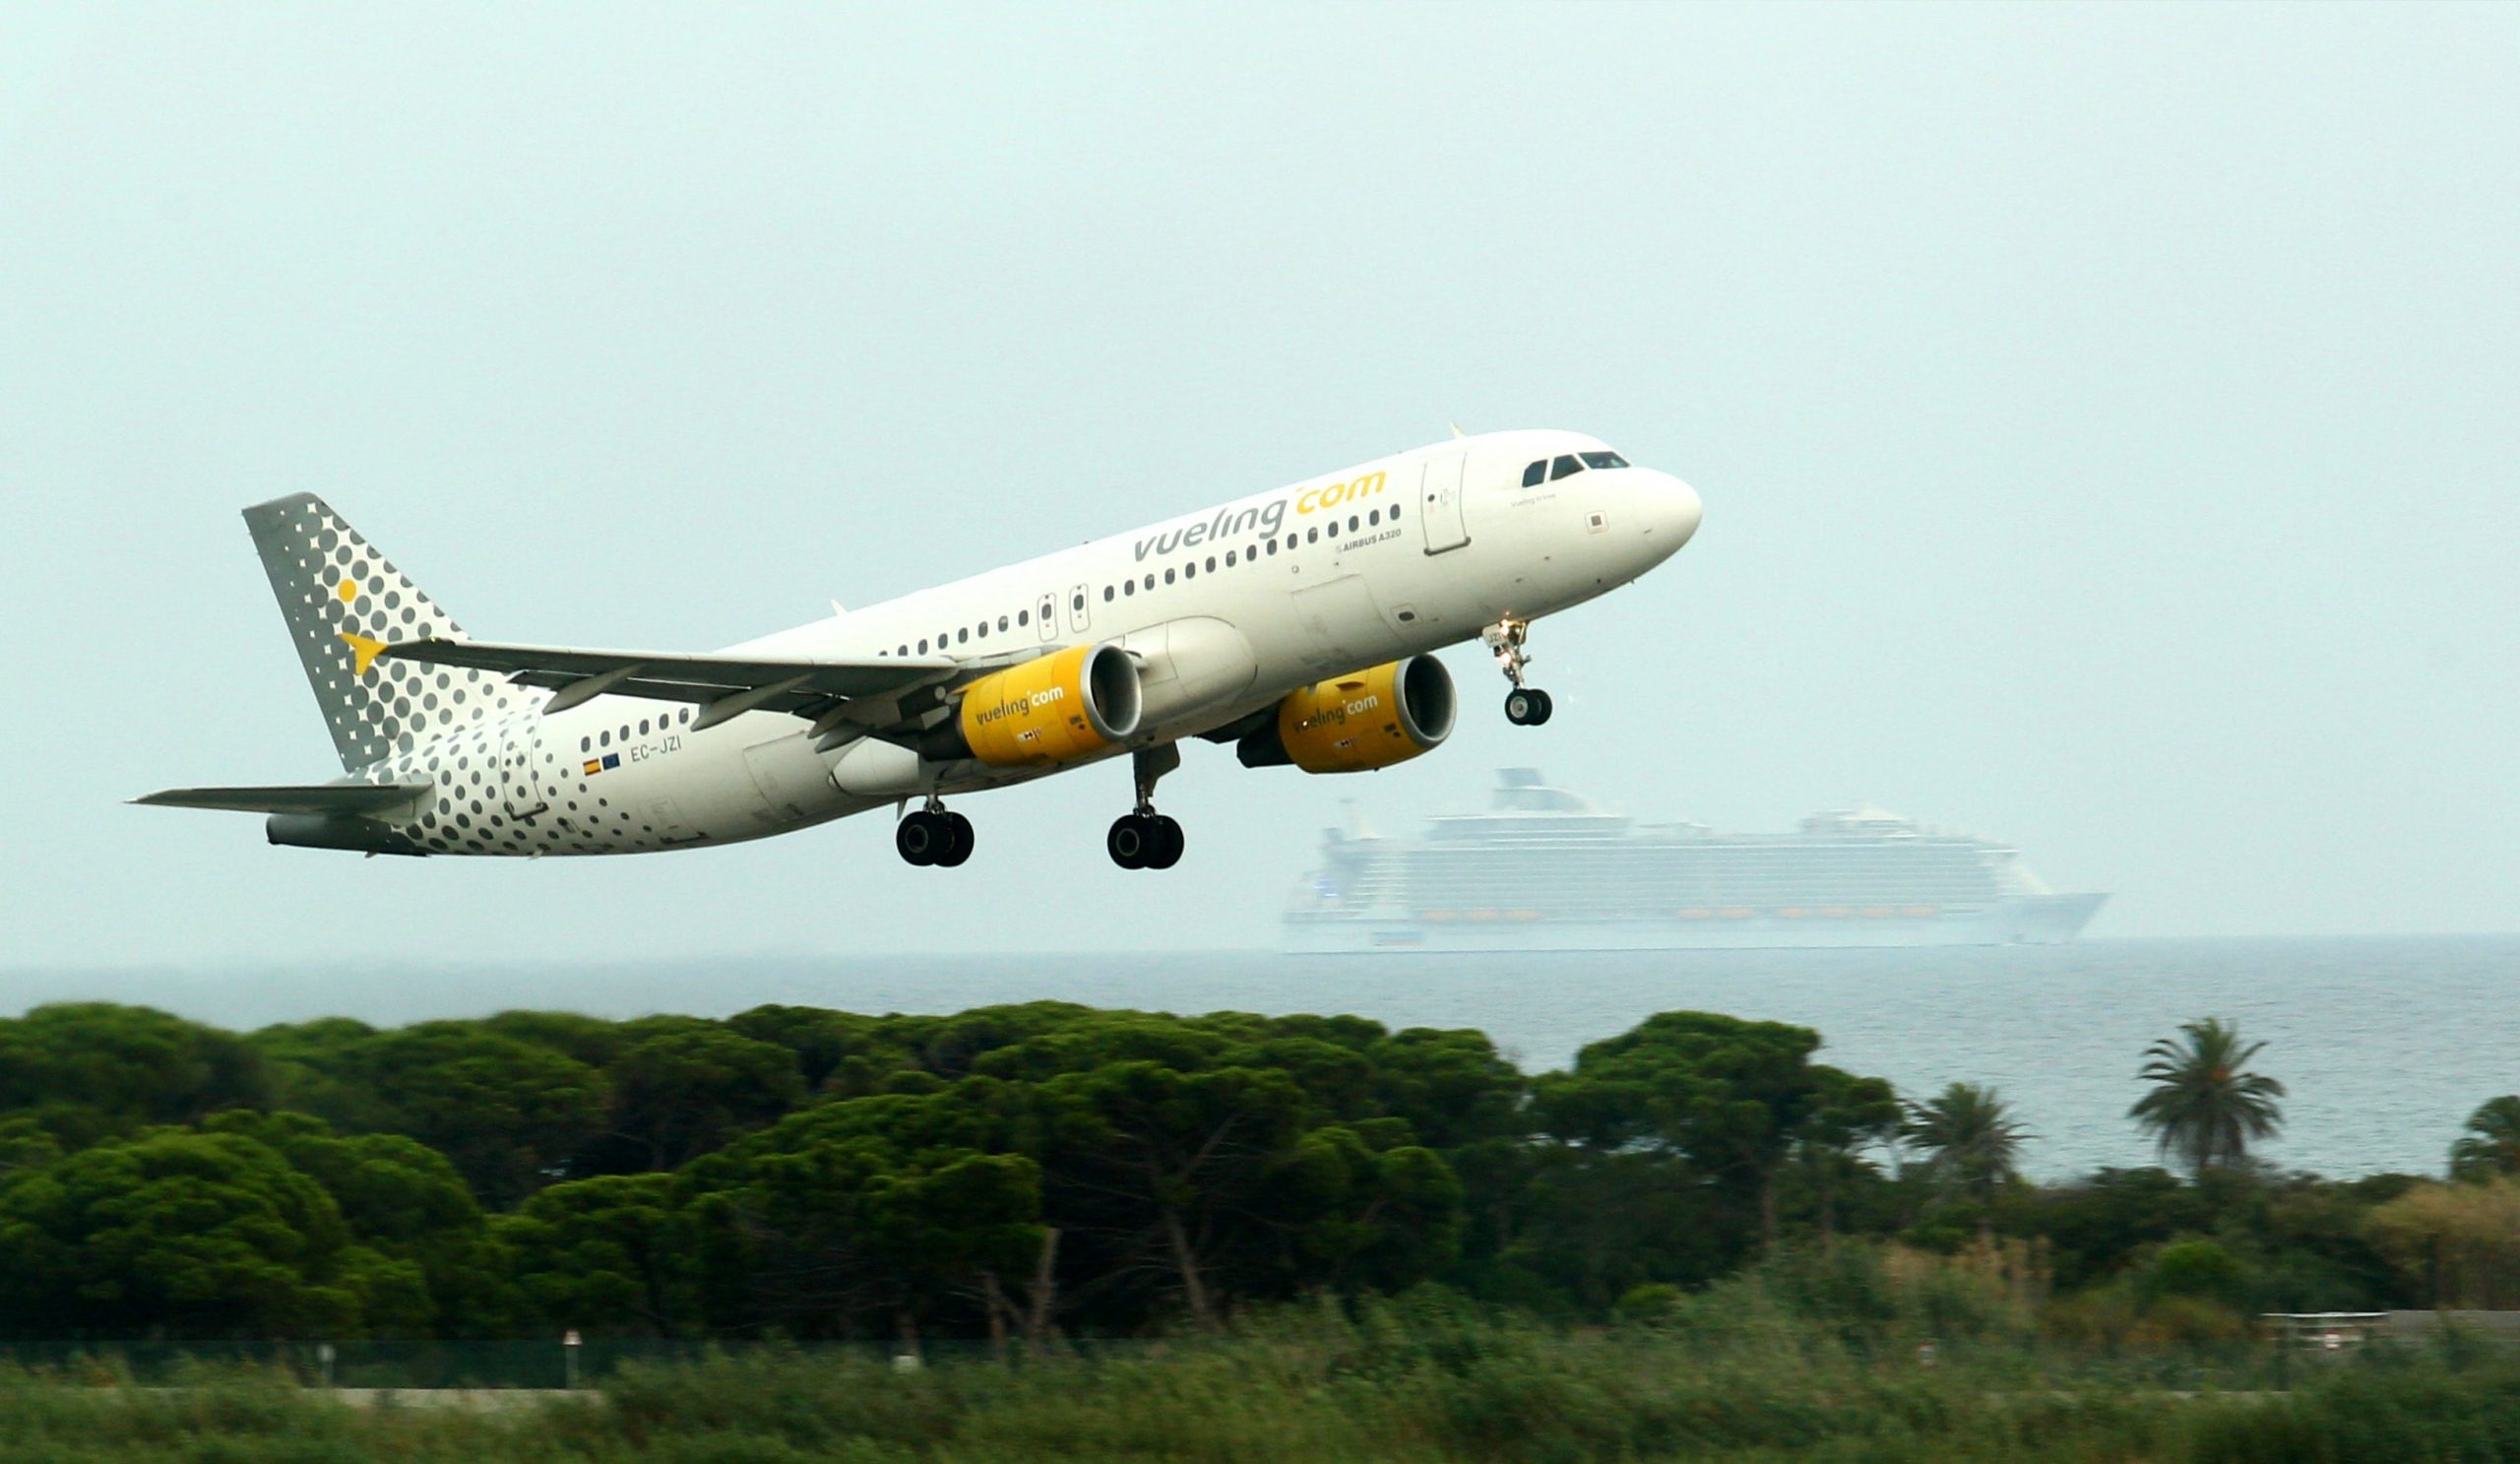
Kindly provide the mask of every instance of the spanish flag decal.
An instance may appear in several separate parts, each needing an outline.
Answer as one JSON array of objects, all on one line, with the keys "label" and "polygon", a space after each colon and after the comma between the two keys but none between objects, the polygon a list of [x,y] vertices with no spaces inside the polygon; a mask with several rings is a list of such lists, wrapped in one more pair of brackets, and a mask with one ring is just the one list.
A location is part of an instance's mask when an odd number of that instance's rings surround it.
[{"label": "spanish flag decal", "polygon": [[587,759],[583,764],[582,771],[584,776],[593,776],[602,771],[617,768],[620,763],[620,754],[605,754],[599,757]]}]

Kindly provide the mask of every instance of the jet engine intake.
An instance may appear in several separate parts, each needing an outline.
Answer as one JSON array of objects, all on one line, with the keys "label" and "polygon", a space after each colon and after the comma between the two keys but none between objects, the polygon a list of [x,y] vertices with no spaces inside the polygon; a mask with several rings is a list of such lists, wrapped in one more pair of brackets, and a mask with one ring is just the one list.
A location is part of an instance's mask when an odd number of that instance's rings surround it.
[{"label": "jet engine intake", "polygon": [[983,676],[961,688],[950,720],[924,736],[918,749],[922,756],[938,762],[970,757],[991,767],[1009,768],[1063,763],[1094,754],[1136,733],[1143,704],[1137,664],[1114,642],[1070,648]]},{"label": "jet engine intake", "polygon": [[1453,681],[1444,666],[1430,657],[1415,656],[1293,691],[1281,701],[1273,720],[1237,742],[1237,758],[1249,768],[1292,764],[1316,774],[1372,770],[1394,765],[1440,745],[1453,730],[1457,703]]}]

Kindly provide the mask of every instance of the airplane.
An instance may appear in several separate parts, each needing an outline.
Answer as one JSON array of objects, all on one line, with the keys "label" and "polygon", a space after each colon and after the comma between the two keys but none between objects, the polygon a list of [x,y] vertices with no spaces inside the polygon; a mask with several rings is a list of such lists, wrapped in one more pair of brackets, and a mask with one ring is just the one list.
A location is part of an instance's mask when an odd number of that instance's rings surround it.
[{"label": "airplane", "polygon": [[381,855],[543,857],[653,852],[759,839],[891,804],[899,856],[915,866],[957,867],[974,853],[975,826],[946,799],[1129,755],[1135,803],[1108,828],[1105,852],[1123,869],[1172,867],[1186,848],[1181,824],[1154,808],[1157,782],[1179,765],[1182,738],[1232,745],[1241,764],[1334,775],[1385,768],[1440,746],[1456,723],[1457,691],[1435,650],[1480,640],[1510,683],[1503,711],[1518,726],[1547,723],[1552,700],[1527,680],[1531,623],[1632,582],[1686,544],[1701,521],[1699,496],[1674,476],[1631,465],[1596,437],[1549,429],[1460,435],[1454,438],[848,612],[707,655],[527,645],[473,639],[317,495],[298,492],[242,511],[346,775],[319,785],[168,789],[134,803],[265,813],[268,843]]}]

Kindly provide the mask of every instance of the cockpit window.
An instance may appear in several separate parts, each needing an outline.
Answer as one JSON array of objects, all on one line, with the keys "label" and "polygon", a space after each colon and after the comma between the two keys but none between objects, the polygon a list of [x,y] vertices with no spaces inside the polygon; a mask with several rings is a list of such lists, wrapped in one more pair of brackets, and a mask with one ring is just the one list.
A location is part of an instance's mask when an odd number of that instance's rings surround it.
[{"label": "cockpit window", "polygon": [[1539,485],[1544,479],[1548,462],[1544,459],[1533,462],[1526,468],[1522,480],[1523,486],[1527,487]]},{"label": "cockpit window", "polygon": [[1587,467],[1598,470],[1624,469],[1632,466],[1614,452],[1602,451],[1581,453],[1580,458]]},{"label": "cockpit window", "polygon": [[1550,475],[1552,480],[1565,477],[1582,470],[1582,466],[1573,455],[1562,455],[1554,458]]}]

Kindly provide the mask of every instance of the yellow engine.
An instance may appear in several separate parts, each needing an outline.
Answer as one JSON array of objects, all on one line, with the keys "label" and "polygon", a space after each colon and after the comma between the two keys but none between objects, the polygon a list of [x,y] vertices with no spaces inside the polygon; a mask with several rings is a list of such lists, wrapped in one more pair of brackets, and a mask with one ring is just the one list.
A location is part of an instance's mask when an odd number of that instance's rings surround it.
[{"label": "yellow engine", "polygon": [[1394,765],[1442,744],[1455,722],[1456,698],[1449,672],[1434,659],[1419,655],[1300,689],[1283,698],[1272,721],[1240,739],[1236,755],[1245,766],[1294,765],[1315,774],[1372,770]]},{"label": "yellow engine", "polygon": [[922,756],[944,761],[968,756],[993,767],[1017,767],[1065,762],[1092,755],[1135,733],[1143,698],[1136,664],[1116,643],[1072,648],[982,676],[962,689],[953,720],[928,734],[919,747]]}]

